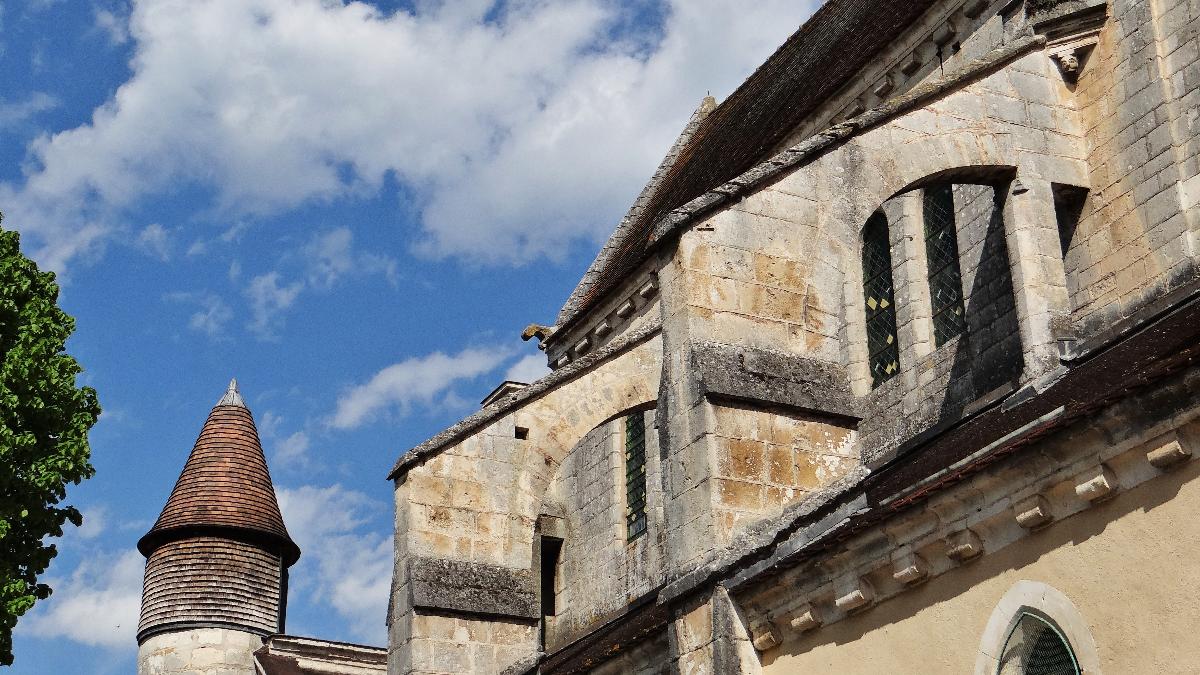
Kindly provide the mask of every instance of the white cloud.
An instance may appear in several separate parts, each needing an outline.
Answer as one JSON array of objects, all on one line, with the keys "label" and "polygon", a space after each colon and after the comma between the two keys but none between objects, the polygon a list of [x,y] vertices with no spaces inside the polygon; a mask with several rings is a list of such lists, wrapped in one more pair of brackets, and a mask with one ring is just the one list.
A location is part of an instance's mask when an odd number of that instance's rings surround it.
[{"label": "white cloud", "polygon": [[47,580],[54,591],[50,598],[41,602],[17,625],[19,630],[40,638],[66,639],[83,644],[113,649],[128,649],[134,642],[140,604],[145,560],[135,549],[117,554],[103,553],[91,555],[82,561],[69,578]]},{"label": "white cloud", "polygon": [[520,359],[510,367],[505,376],[505,380],[527,383],[531,383],[551,372],[546,362],[546,357],[541,354],[531,354]]},{"label": "white cloud", "polygon": [[170,301],[197,305],[198,309],[190,315],[188,323],[189,328],[204,334],[213,339],[220,339],[225,336],[227,323],[233,318],[233,312],[226,302],[217,295],[210,293],[194,293],[180,292],[168,294],[165,298]]},{"label": "white cloud", "polygon": [[289,577],[300,592],[293,595],[326,604],[348,621],[353,638],[373,644],[384,644],[386,640],[385,620],[390,588],[393,553],[391,536],[368,529],[367,524],[372,515],[387,521],[388,505],[336,484],[328,487],[304,486],[294,489],[277,489],[281,511],[290,534],[302,550],[302,557]]},{"label": "white cloud", "polygon": [[107,9],[96,7],[94,13],[95,26],[108,37],[109,43],[115,46],[122,45],[129,41],[128,17]]},{"label": "white cloud", "polygon": [[35,92],[28,98],[24,100],[10,103],[0,102],[0,130],[2,130],[24,124],[39,113],[56,108],[59,104],[57,99],[43,92]]},{"label": "white cloud", "polygon": [[567,243],[608,233],[706,91],[729,92],[811,12],[816,0],[671,0],[662,34],[613,35],[614,26],[635,25],[613,0],[527,0],[520,2],[420,2],[418,13],[386,13],[366,3],[319,0],[134,0],[129,25],[134,50],[131,79],[82,126],[39,137],[31,144],[25,180],[0,186],[12,225],[30,236],[39,260],[55,268],[100,242],[126,212],[183,182],[209,188],[215,196],[208,213],[244,218],[287,211],[312,201],[376,194],[387,176],[396,176],[421,210],[421,251],[505,264],[561,254]]},{"label": "white cloud", "polygon": [[[84,541],[96,539],[108,529],[109,517],[109,509],[103,505],[96,505],[83,510],[83,522],[81,526],[73,530],[74,537]],[[68,536],[72,533],[69,529]]]},{"label": "white cloud", "polygon": [[142,251],[164,262],[169,261],[171,254],[170,234],[162,225],[154,223],[147,226],[138,234],[137,245]]},{"label": "white cloud", "polygon": [[430,405],[440,401],[445,402],[448,395],[456,402],[452,388],[459,381],[472,379],[494,370],[512,354],[509,350],[500,348],[468,348],[452,356],[439,352],[420,357],[410,358],[382,369],[366,383],[346,390],[338,399],[336,410],[330,422],[331,426],[341,429],[357,428],[378,416],[381,412],[392,410],[404,414],[415,404]]},{"label": "white cloud", "polygon": [[245,293],[250,304],[252,319],[248,327],[262,339],[278,339],[278,333],[282,326],[282,314],[294,304],[303,287],[303,283],[299,281],[280,286],[280,276],[278,272],[271,272],[253,278],[247,286]]},{"label": "white cloud", "polygon": [[353,232],[348,227],[341,227],[317,235],[302,249],[301,254],[307,262],[309,283],[314,287],[329,288],[341,277],[347,274],[383,274],[394,286],[397,275],[397,262],[391,258],[354,249]]},{"label": "white cloud", "polygon": [[298,431],[276,442],[273,461],[282,464],[296,464],[303,465],[308,463],[310,459],[308,453],[311,443],[308,434],[304,431]]}]

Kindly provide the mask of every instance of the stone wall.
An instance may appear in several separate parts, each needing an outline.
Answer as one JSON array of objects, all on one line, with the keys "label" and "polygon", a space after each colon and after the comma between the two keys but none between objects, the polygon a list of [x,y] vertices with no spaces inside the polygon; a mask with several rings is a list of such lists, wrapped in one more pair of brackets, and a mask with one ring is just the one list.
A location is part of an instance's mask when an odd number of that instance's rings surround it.
[{"label": "stone wall", "polygon": [[253,653],[263,645],[263,638],[247,632],[220,628],[198,628],[179,632],[161,633],[150,637],[138,646],[138,675],[255,675]]},{"label": "stone wall", "polygon": [[759,521],[765,516],[780,513],[784,507],[843,476],[859,462],[855,444],[856,433],[843,422],[784,409],[762,409],[731,401],[723,401],[710,405],[713,422],[712,445],[716,461],[713,481],[718,545],[724,545],[749,524]]},{"label": "stone wall", "polygon": [[1097,45],[1087,56],[1072,95],[1088,140],[1091,192],[1065,257],[1075,321],[1084,335],[1131,314],[1157,294],[1196,277],[1198,216],[1195,208],[1200,201],[1200,166],[1197,161],[1200,125],[1196,111],[1200,88],[1200,53],[1197,38],[1200,22],[1200,6],[1193,0],[1114,0]]},{"label": "stone wall", "polygon": [[[573,364],[545,378],[544,391],[536,384],[482,411],[476,419],[468,419],[436,452],[402,467],[395,490],[396,508],[395,566],[389,615],[389,674],[499,672],[514,662],[509,660],[521,651],[527,656],[538,649],[537,577],[533,568],[535,527],[548,487],[572,449],[588,432],[620,412],[655,401],[663,347],[652,329],[612,351],[589,354],[580,367]],[[429,616],[449,616],[462,623],[464,640],[452,643],[427,633]],[[472,662],[468,671],[450,668],[439,652],[443,647]],[[497,623],[507,626],[502,649],[492,642],[478,642]],[[485,654],[498,660],[484,663]]]},{"label": "stone wall", "polygon": [[625,416],[621,416],[596,428],[581,440],[563,462],[547,493],[547,501],[555,504],[545,512],[562,513],[566,526],[556,579],[557,612],[547,623],[545,644],[549,651],[559,647],[607,620],[660,584],[665,577],[662,481],[654,410],[634,412],[644,418],[646,435],[647,532],[629,542],[626,524]]}]

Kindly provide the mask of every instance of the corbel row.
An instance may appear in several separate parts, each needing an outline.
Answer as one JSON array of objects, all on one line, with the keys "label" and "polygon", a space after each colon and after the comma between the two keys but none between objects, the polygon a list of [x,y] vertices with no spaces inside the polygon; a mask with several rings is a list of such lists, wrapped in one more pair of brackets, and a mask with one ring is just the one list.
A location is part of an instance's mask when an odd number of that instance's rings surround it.
[{"label": "corbel row", "polygon": [[552,368],[557,369],[567,365],[576,359],[590,352],[603,343],[606,338],[616,330],[626,325],[636,311],[654,297],[658,291],[658,283],[655,275],[651,275],[649,279],[644,283],[587,333],[551,364]]},{"label": "corbel row", "polygon": [[898,87],[916,74],[927,64],[944,52],[947,46],[966,35],[971,22],[980,17],[990,4],[990,0],[968,0],[963,6],[953,13],[922,42],[876,81],[867,87],[834,118],[834,124],[854,117],[884,102]]},{"label": "corbel row", "polygon": [[[811,590],[780,604],[752,600],[747,609],[748,628],[753,645],[760,652],[772,649],[782,643],[787,636],[799,636],[848,616],[860,614],[883,600],[915,587],[944,572],[980,559],[985,553],[985,542],[974,528],[956,519],[957,526],[942,517],[949,514],[939,514],[936,519],[927,519],[926,523],[898,528],[910,530],[903,544],[888,536],[892,550],[887,560],[851,566],[844,559],[853,557],[853,553],[839,554],[840,562],[835,559],[824,562],[818,568],[826,572],[822,576],[838,575],[838,581]],[[1070,486],[1061,483],[1019,500],[1006,512],[1023,533],[1032,533],[1048,528],[1057,520],[1115,498],[1121,489],[1115,473],[1107,463],[1100,462],[1070,477]],[[1193,457],[1195,449],[1200,446],[1200,421],[1189,435],[1179,429],[1155,438],[1133,452],[1142,453],[1147,462],[1160,472],[1175,470]],[[1057,516],[1047,495],[1059,487],[1068,488],[1084,505]],[[877,589],[869,577],[886,579],[889,575],[888,589]],[[942,560],[925,557],[937,550]],[[958,510],[969,510],[969,505],[960,502]],[[928,520],[940,521],[941,525],[930,525]],[[933,534],[937,530],[950,530],[940,535]]]}]

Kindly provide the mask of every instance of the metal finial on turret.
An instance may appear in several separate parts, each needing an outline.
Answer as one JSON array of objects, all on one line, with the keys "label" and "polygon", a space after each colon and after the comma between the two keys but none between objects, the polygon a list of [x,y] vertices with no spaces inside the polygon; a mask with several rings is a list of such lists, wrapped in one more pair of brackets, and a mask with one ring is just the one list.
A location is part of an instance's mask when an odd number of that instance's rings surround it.
[{"label": "metal finial on turret", "polygon": [[236,378],[232,378],[227,390],[217,404],[218,406],[222,406],[226,405],[247,408],[247,407],[239,391]]}]

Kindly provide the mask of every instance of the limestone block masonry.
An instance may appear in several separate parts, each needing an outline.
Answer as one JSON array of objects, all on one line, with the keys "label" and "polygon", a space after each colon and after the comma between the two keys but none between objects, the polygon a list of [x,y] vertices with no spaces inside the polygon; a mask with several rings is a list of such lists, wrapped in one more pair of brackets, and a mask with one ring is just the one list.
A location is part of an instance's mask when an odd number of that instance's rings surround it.
[{"label": "limestone block masonry", "polygon": [[248,632],[219,628],[203,628],[187,631],[158,634],[145,640],[138,648],[138,673],[158,675],[255,675],[253,653],[263,645],[263,639]]}]

